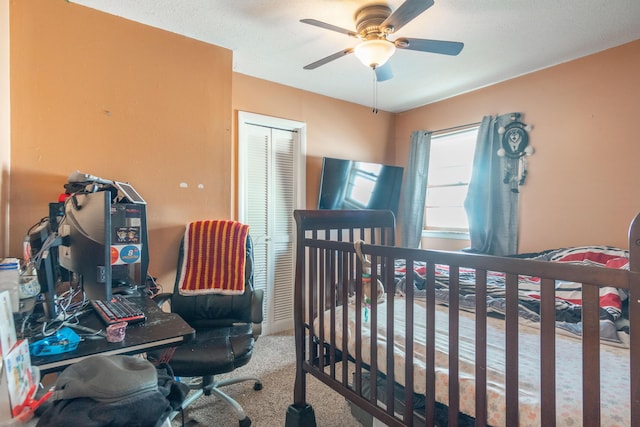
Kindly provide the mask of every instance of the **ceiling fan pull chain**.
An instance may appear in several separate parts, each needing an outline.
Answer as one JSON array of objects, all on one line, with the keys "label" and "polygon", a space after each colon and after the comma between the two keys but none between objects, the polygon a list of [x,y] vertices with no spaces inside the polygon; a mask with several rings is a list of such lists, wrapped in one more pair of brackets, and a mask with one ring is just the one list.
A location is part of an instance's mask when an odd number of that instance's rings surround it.
[{"label": "ceiling fan pull chain", "polygon": [[376,71],[372,68],[373,74],[372,72],[373,78],[373,108],[372,110],[373,114],[378,114],[377,101],[377,78],[375,72]]}]

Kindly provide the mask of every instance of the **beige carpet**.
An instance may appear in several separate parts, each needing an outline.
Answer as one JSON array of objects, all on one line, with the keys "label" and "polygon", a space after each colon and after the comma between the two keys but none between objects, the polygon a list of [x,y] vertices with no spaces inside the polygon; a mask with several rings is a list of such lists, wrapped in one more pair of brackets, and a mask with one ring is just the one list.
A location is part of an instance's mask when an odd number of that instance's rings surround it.
[{"label": "beige carpet", "polygon": [[[295,368],[295,349],[293,337],[288,335],[261,336],[255,344],[254,355],[249,363],[230,374],[218,376],[217,379],[249,373],[260,377],[263,383],[263,389],[259,391],[253,390],[253,382],[249,381],[225,387],[226,393],[238,401],[252,421],[252,427],[284,427],[287,408],[293,401],[293,395]],[[317,427],[360,427],[361,425],[351,414],[347,402],[339,395],[311,376],[307,376],[307,400],[313,407],[316,417]],[[201,426],[234,427],[238,426],[238,421],[230,407],[213,396],[203,396],[189,407],[185,412],[185,426]],[[174,427],[181,426],[180,414],[173,422]]]}]

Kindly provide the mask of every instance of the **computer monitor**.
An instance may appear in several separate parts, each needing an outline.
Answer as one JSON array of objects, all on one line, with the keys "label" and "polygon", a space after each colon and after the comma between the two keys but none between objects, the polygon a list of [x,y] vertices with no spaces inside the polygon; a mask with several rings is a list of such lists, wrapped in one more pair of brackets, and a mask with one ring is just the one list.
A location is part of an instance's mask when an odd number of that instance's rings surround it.
[{"label": "computer monitor", "polygon": [[59,278],[58,259],[58,246],[60,242],[53,230],[49,219],[46,219],[29,232],[30,257],[35,267],[41,292],[44,315],[46,319],[56,319],[58,312],[55,300],[56,284]]},{"label": "computer monitor", "polygon": [[148,258],[146,216],[146,204],[113,203],[113,194],[109,191],[99,191],[92,193],[79,193],[71,195],[66,201],[64,218],[60,224],[58,231],[63,240],[59,248],[59,262],[61,266],[75,275],[86,295],[90,299],[111,299],[113,292],[126,292],[146,284]]},{"label": "computer monitor", "polygon": [[62,243],[59,249],[59,262],[62,267],[75,274],[87,297],[91,299],[111,299],[111,256],[110,252],[111,240],[110,232],[111,228],[111,193],[107,191],[95,192],[97,193],[75,194],[68,198],[65,205],[65,215],[63,220],[59,225],[59,233],[62,238]]}]

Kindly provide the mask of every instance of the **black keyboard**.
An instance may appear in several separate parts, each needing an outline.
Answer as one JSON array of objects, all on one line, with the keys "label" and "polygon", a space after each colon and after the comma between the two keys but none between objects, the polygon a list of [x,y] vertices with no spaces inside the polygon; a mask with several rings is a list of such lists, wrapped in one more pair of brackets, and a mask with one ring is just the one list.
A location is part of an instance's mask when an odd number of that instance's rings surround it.
[{"label": "black keyboard", "polygon": [[114,295],[111,300],[91,300],[92,305],[99,316],[106,325],[109,325],[121,322],[135,323],[144,321],[146,317],[144,313],[138,305],[128,300],[124,297],[119,295]]}]

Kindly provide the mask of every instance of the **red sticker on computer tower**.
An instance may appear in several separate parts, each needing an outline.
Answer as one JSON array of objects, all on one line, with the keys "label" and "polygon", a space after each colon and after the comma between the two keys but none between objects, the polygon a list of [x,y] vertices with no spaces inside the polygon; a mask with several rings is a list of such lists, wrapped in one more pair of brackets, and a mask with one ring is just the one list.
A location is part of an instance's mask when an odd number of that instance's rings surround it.
[{"label": "red sticker on computer tower", "polygon": [[119,259],[119,250],[116,248],[112,246],[110,251],[111,259],[111,263],[112,265],[117,263]]}]

